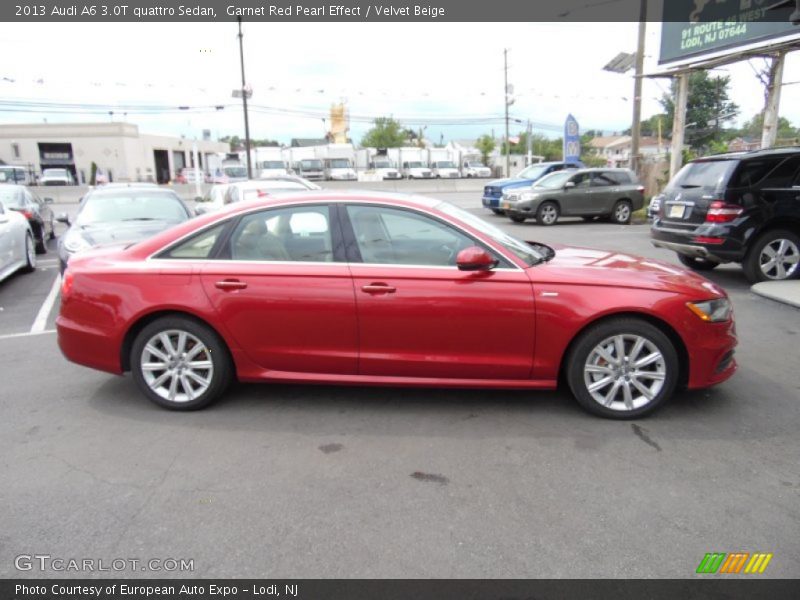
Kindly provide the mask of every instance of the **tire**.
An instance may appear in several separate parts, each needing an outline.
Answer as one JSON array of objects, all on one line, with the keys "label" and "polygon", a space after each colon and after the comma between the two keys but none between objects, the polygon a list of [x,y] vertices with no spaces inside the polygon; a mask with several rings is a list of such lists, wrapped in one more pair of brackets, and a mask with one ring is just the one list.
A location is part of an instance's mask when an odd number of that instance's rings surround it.
[{"label": "tire", "polygon": [[[677,351],[671,341],[660,329],[640,319],[624,317],[612,319],[596,324],[581,334],[571,349],[566,366],[567,381],[574,396],[582,408],[593,414],[610,419],[621,420],[640,418],[652,413],[668,401],[675,389],[679,376],[679,368]],[[620,340],[624,359],[618,366],[616,362]],[[630,365],[635,362],[650,359],[651,361],[635,370]],[[601,384],[590,392],[589,385]]]},{"label": "tire", "polygon": [[37,254],[47,254],[46,237],[43,224],[40,228],[39,226],[36,231],[37,237],[35,240],[35,249]]},{"label": "tire", "polygon": [[[160,318],[143,328],[134,340],[131,351],[131,370],[137,385],[147,398],[162,407],[173,410],[188,411],[206,407],[223,393],[232,379],[233,369],[225,344],[212,329],[191,319],[179,316]],[[142,363],[164,365],[164,369],[152,368],[143,370]],[[196,358],[202,359],[186,362],[187,353],[189,359]],[[179,354],[182,338],[184,352]],[[167,340],[173,352],[167,351]],[[197,351],[195,357],[190,354]]]},{"label": "tire", "polygon": [[632,210],[632,205],[630,201],[626,200],[618,200],[615,204],[612,210],[611,221],[617,224],[628,224],[631,222]]},{"label": "tire", "polygon": [[800,278],[800,236],[788,230],[773,230],[765,233],[758,238],[751,247],[746,256],[743,265],[745,274],[750,283],[755,283],[763,281],[775,281],[796,279]]},{"label": "tire", "polygon": [[495,208],[491,209],[494,214],[497,215],[501,216],[505,214],[505,213],[503,210],[499,209],[493,209]]},{"label": "tire", "polygon": [[56,239],[55,226],[54,221],[50,220],[50,232],[49,239],[52,240]]},{"label": "tire", "polygon": [[560,215],[560,211],[558,205],[552,201],[546,201],[539,205],[536,214],[537,224],[547,226],[553,225],[557,222]]},{"label": "tire", "polygon": [[693,257],[678,253],[677,255],[679,262],[688,268],[696,271],[705,272],[710,271],[717,267],[720,263],[711,260],[695,257]]},{"label": "tire", "polygon": [[25,248],[26,262],[22,269],[23,272],[28,273],[35,271],[37,262],[36,259],[36,254],[34,238],[30,233],[26,233]]},{"label": "tire", "polygon": [[517,223],[523,223],[527,220],[525,216],[517,215],[510,215],[509,217],[512,222]]}]

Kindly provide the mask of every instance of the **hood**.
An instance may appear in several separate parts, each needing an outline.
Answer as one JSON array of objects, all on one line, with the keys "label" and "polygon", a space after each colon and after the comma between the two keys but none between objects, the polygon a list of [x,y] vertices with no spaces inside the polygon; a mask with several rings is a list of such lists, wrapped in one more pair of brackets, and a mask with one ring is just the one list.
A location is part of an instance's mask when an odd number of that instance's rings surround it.
[{"label": "hood", "polygon": [[152,236],[171,227],[177,223],[169,221],[158,220],[154,221],[114,222],[83,228],[79,226],[74,228],[75,232],[80,234],[91,246],[104,246],[114,244],[125,244],[139,241]]},{"label": "hood", "polygon": [[531,180],[520,178],[510,178],[506,179],[500,179],[491,181],[485,185],[487,186],[498,187],[517,187],[530,186],[532,182]]},{"label": "hood", "polygon": [[547,282],[569,284],[577,281],[589,285],[611,286],[667,291],[692,296],[698,299],[726,296],[724,290],[712,282],[693,272],[675,265],[635,255],[587,248],[551,245],[556,252],[555,257],[548,262],[532,268],[544,270],[540,274],[547,273]]}]

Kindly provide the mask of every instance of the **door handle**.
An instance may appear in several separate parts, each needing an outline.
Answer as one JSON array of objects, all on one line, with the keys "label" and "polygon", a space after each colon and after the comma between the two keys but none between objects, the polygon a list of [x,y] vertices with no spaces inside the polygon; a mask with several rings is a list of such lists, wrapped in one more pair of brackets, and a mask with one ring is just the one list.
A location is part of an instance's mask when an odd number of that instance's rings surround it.
[{"label": "door handle", "polygon": [[218,281],[215,283],[215,287],[221,290],[226,291],[238,290],[247,288],[247,283],[237,280],[233,280],[229,279],[227,280]]},{"label": "door handle", "polygon": [[372,283],[374,284],[365,285],[361,288],[363,292],[371,294],[390,294],[396,292],[396,288],[383,283]]}]

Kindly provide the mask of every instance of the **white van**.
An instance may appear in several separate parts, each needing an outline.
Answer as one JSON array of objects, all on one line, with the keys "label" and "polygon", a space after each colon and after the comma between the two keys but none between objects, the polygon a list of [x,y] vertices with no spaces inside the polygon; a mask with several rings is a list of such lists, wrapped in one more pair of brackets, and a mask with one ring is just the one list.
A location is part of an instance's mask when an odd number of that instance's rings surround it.
[{"label": "white van", "polygon": [[34,179],[26,168],[21,166],[5,165],[0,165],[0,183],[11,183],[23,185],[34,185]]}]

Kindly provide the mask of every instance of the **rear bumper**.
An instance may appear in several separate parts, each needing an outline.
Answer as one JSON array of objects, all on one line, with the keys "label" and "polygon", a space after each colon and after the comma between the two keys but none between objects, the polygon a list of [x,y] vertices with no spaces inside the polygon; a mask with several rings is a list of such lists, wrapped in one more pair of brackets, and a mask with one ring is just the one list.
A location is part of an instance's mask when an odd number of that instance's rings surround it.
[{"label": "rear bumper", "polygon": [[61,315],[56,319],[57,339],[60,350],[67,360],[87,367],[115,374],[122,374],[120,347],[114,338],[104,331],[83,327],[67,319]]},{"label": "rear bumper", "polygon": [[[733,262],[742,262],[745,254],[745,246],[731,235],[728,227],[709,225],[705,224],[689,230],[673,228],[664,225],[657,217],[651,228],[651,243],[656,247],[673,251],[686,256],[713,260],[720,263]],[[697,237],[714,238],[721,240],[720,244],[712,244],[695,241]]]}]

